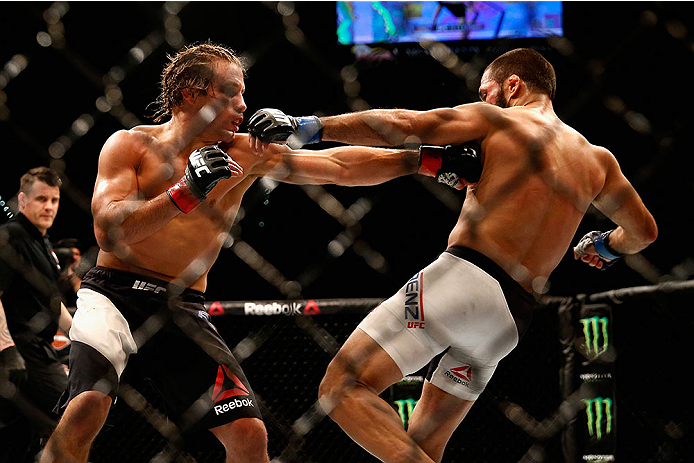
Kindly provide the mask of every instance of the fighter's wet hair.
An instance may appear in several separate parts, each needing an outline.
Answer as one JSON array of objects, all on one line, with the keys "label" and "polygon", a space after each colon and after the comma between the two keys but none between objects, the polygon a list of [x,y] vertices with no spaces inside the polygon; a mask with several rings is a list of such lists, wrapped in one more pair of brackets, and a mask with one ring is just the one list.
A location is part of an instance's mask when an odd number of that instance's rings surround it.
[{"label": "fighter's wet hair", "polygon": [[224,61],[238,65],[245,72],[242,62],[234,50],[223,45],[208,41],[200,43],[194,43],[183,48],[174,55],[167,55],[169,62],[162,72],[160,82],[160,94],[154,103],[155,107],[154,121],[159,122],[165,117],[173,115],[173,110],[182,103],[183,99],[181,91],[185,89],[191,89],[199,93],[207,92],[212,83],[214,76],[214,63]]}]

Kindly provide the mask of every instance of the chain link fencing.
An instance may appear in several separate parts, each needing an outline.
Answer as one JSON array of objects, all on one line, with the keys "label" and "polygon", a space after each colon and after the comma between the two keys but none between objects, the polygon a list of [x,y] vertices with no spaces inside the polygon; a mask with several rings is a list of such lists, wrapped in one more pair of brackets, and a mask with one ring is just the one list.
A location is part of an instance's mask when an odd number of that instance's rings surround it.
[{"label": "chain link fencing", "polygon": [[[4,175],[17,177],[38,163],[57,169],[63,180],[63,205],[52,234],[79,237],[94,252],[90,206],[98,149],[112,132],[142,124],[148,109],[139,94],[155,95],[156,75],[166,55],[195,40],[211,38],[239,49],[249,71],[247,99],[256,108],[275,105],[292,113],[329,114],[380,107],[423,109],[475,101],[480,74],[492,56],[525,43],[502,41],[479,46],[424,42],[405,49],[335,49],[321,40],[326,21],[309,20],[330,11],[324,3],[312,6],[298,2],[244,2],[223,6],[227,18],[206,2],[170,2],[133,5],[57,2],[6,5],[7,16],[23,26],[15,42],[4,41],[0,79],[0,127],[13,152],[26,153]],[[271,457],[278,461],[368,461],[370,457],[325,416],[316,402],[317,387],[328,363],[366,312],[439,253],[462,205],[462,196],[428,179],[414,176],[371,188],[289,186],[261,178],[248,192],[211,276],[208,299],[273,301],[281,306],[314,297],[320,313],[285,316],[240,315],[231,308],[243,303],[210,303],[215,323],[244,369],[257,394],[269,432]],[[628,259],[608,276],[573,267],[569,256],[554,273],[547,297],[561,297],[538,309],[532,326],[517,349],[501,363],[487,389],[449,443],[444,461],[572,461],[592,438],[583,436],[585,403],[575,392],[580,389],[581,366],[568,367],[579,323],[573,323],[568,338],[562,316],[580,317],[580,308],[566,306],[576,292],[595,293],[617,287],[687,280],[694,274],[690,241],[677,225],[692,212],[662,210],[671,245],[677,243],[677,254],[658,247]],[[691,59],[690,24],[672,6],[648,3],[635,7],[601,6],[608,16],[624,19],[620,32],[606,31],[605,46],[595,54],[596,44],[577,37],[587,29],[567,19],[580,8],[566,3],[567,36],[531,44],[551,56],[557,68],[560,93],[557,110],[562,118],[609,148],[617,139],[625,144],[618,159],[649,207],[660,203],[649,185],[666,183],[673,197],[691,198],[691,177],[680,167],[681,139],[690,116],[633,96],[620,79],[641,57],[638,50],[653,49],[655,43],[672,55],[657,57],[666,71],[672,61]],[[686,308],[688,288],[663,295],[657,291],[614,307],[613,339],[620,355],[613,366],[619,427],[615,429],[617,454],[622,461],[687,461],[691,456],[691,414],[677,404],[687,400],[677,383],[678,366],[666,352],[688,352],[683,341],[692,324]],[[223,461],[223,450],[208,432],[186,437],[164,417],[165,405],[146,381],[123,388],[118,409],[94,445],[93,461]],[[384,393],[406,422],[408,408],[416,398],[420,374]],[[69,91],[45,95],[35,87],[48,75],[62,73]],[[591,208],[584,227],[603,229],[606,220]],[[119,37],[114,45],[89,46],[89,37]],[[379,81],[397,82],[406,77],[402,92],[387,92]],[[4,179],[0,193],[10,206],[12,190]],[[663,77],[649,74],[654,93]],[[415,93],[405,91],[408,82],[420,82]],[[615,129],[607,135],[597,125],[605,124]],[[332,98],[306,98],[307,91]],[[363,300],[353,308],[353,297],[377,298]],[[70,223],[60,223],[60,216],[70,217]],[[236,281],[230,292],[229,275]],[[290,70],[277,77],[277,69]]]}]

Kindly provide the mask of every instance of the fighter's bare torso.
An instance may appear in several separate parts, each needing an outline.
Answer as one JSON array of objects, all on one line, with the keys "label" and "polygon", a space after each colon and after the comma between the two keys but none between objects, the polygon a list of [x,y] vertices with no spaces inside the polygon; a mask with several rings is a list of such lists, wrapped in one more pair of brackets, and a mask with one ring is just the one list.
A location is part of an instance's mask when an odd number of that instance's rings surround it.
[{"label": "fighter's bare torso", "polygon": [[[181,282],[194,289],[205,291],[207,274],[218,256],[223,245],[229,238],[228,234],[238,211],[243,195],[257,177],[248,175],[254,163],[261,160],[244,148],[247,144],[246,135],[237,134],[226,150],[235,161],[244,167],[244,176],[221,180],[202,204],[189,214],[178,214],[152,235],[140,241],[117,247],[109,251],[101,250],[98,257],[97,265],[128,271],[169,281],[179,278]],[[185,151],[176,153],[172,150],[166,129],[161,126],[141,126],[114,135],[124,157],[131,158],[126,162],[134,167],[136,174],[136,183],[132,187],[131,195],[137,195],[139,200],[147,201],[160,195],[183,176],[190,151],[205,145],[200,143],[187,147]],[[95,190],[103,187],[98,177]]]},{"label": "fighter's bare torso", "polygon": [[468,188],[466,199],[458,221],[449,238],[449,246],[462,245],[478,250],[502,266],[529,291],[541,291],[549,275],[563,257],[586,210],[602,189],[612,156],[607,150],[590,144],[577,132],[559,120],[550,107],[540,105],[501,109],[492,105],[481,104],[477,106],[489,121],[489,130],[482,142],[484,157],[484,169],[479,184]]},{"label": "fighter's bare torso", "polygon": [[254,155],[247,134],[236,134],[224,144],[220,144],[233,160],[232,178],[219,181],[201,204],[188,214],[181,214],[165,192],[184,174],[189,154],[196,149],[216,142],[204,141],[191,142],[182,148],[175,148],[182,130],[172,130],[168,123],[153,127],[141,127],[116,133],[107,141],[101,154],[92,205],[95,233],[101,250],[97,261],[99,265],[150,276],[202,291],[206,288],[206,278],[224,243],[229,241],[228,232],[233,224],[244,194],[257,177],[266,176],[286,183],[307,184],[373,185],[417,171],[418,151],[361,147],[343,147],[320,150],[291,150],[287,146],[274,144],[261,156]]}]

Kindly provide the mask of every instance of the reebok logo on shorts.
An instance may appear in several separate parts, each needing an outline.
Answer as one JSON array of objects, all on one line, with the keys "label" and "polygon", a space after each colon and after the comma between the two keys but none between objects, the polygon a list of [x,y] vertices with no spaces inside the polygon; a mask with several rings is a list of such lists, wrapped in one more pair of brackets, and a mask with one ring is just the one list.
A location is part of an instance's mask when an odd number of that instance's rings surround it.
[{"label": "reebok logo on shorts", "polygon": [[222,414],[235,409],[239,407],[253,407],[253,400],[248,398],[242,399],[236,399],[230,400],[226,403],[222,405],[214,405],[215,414],[218,415]]},{"label": "reebok logo on shorts", "polygon": [[[218,371],[212,396],[215,403],[219,403],[236,396],[250,396],[249,391],[238,378],[227,366],[220,365]],[[253,407],[253,399],[246,397],[244,398],[236,398],[229,400],[225,403],[214,406],[215,414],[218,415],[225,413],[239,407]]]},{"label": "reebok logo on shorts", "polygon": [[471,380],[472,372],[472,368],[468,364],[463,366],[449,369],[445,371],[444,375],[450,379],[460,384],[467,386]]},{"label": "reebok logo on shorts", "polygon": [[425,329],[422,299],[423,273],[421,272],[410,279],[405,286],[405,303],[404,301],[405,318],[407,321],[407,328],[416,328]]},{"label": "reebok logo on shorts", "polygon": [[219,365],[218,372],[213,393],[213,399],[215,403],[217,403],[227,398],[242,395],[250,395],[246,388],[236,375],[231,372],[227,366]]}]

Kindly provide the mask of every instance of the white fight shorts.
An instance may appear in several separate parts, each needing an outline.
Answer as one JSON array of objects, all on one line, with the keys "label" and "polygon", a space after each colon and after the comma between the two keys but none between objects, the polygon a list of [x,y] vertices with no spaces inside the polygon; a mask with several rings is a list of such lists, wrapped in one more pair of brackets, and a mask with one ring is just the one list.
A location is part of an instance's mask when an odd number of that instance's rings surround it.
[{"label": "white fight shorts", "polygon": [[530,322],[534,298],[492,261],[476,251],[462,247],[454,247],[441,254],[435,261],[413,277],[395,295],[378,306],[358,326],[384,349],[396,363],[404,376],[418,371],[439,354],[446,351],[429,379],[432,384],[457,397],[467,400],[476,400],[488,383],[499,361],[511,352]]}]

